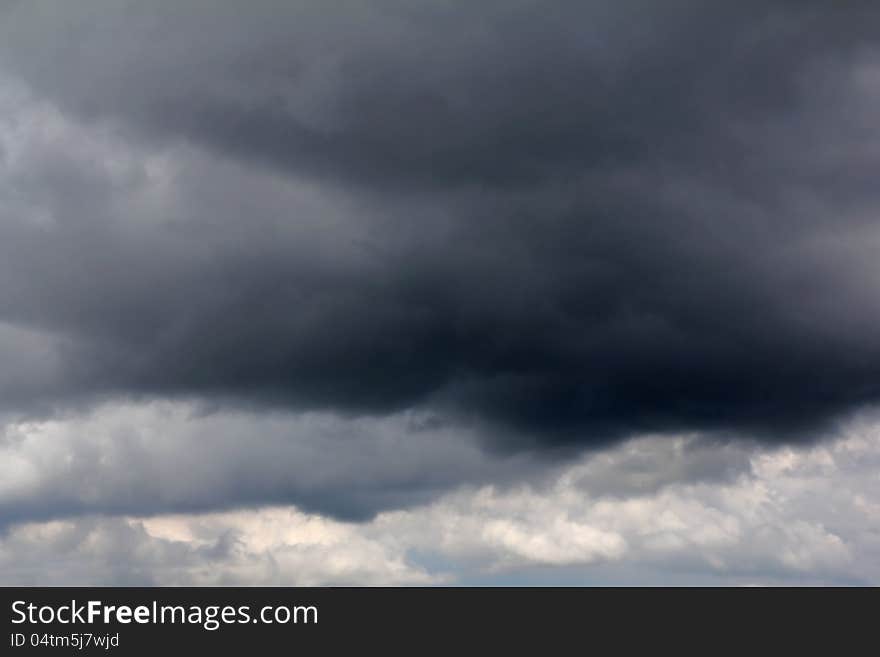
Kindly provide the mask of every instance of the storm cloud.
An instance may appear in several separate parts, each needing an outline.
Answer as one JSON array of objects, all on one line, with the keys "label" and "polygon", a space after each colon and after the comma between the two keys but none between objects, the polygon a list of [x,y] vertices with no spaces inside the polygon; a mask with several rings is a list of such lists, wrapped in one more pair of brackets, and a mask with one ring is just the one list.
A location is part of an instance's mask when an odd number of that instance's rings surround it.
[{"label": "storm cloud", "polygon": [[876,2],[635,0],[445,2],[422,0],[269,1],[0,0],[0,581],[19,583],[273,584],[524,583],[876,583],[880,376],[880,129],[880,10]]},{"label": "storm cloud", "polygon": [[6,75],[2,129],[3,205],[0,226],[0,318],[11,332],[26,327],[49,341],[32,368],[18,356],[0,380],[6,405],[41,409],[102,395],[194,396],[377,416],[419,407],[495,425],[501,441],[598,443],[643,431],[705,430],[780,441],[814,437],[840,415],[875,402],[880,393],[880,327],[876,169],[880,66],[875,41],[880,13],[868,3],[571,3],[381,3],[256,3],[245,12],[237,3],[6,3],[0,23],[0,66]]}]

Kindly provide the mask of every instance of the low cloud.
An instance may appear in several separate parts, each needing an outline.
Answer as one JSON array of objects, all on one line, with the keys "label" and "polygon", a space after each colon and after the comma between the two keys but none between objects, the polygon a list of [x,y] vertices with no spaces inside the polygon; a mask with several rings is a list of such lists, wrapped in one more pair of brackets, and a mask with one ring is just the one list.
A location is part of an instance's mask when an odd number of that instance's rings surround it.
[{"label": "low cloud", "polygon": [[249,505],[293,503],[304,509],[341,517],[362,519],[385,509],[417,505],[461,484],[492,480],[500,483],[539,479],[559,465],[559,459],[536,458],[530,453],[496,455],[480,447],[481,433],[473,427],[444,423],[429,414],[407,413],[379,419],[359,418],[346,419],[326,414],[223,410],[185,402],[127,403],[111,402],[85,414],[62,415],[50,420],[9,422],[0,435],[0,516],[5,522],[32,517],[63,517],[85,513],[152,514],[195,509],[221,509]]},{"label": "low cloud", "polygon": [[[841,437],[817,447],[763,450],[751,455],[747,468],[718,478],[673,476],[682,470],[701,471],[703,457],[690,439],[643,438],[577,461],[543,482],[511,487],[488,485],[464,487],[415,508],[384,512],[367,522],[351,523],[302,512],[291,506],[272,506],[254,510],[138,516],[88,516],[43,522],[26,522],[7,527],[0,542],[0,580],[9,585],[52,581],[56,583],[245,584],[380,584],[565,582],[594,584],[663,583],[728,584],[877,584],[880,541],[874,530],[880,517],[877,477],[880,442],[876,421],[852,425]],[[635,462],[643,465],[647,454],[655,454],[653,472],[668,472],[670,482],[660,487],[633,479],[624,490],[617,481],[608,493],[593,476],[599,463],[631,473]]]}]

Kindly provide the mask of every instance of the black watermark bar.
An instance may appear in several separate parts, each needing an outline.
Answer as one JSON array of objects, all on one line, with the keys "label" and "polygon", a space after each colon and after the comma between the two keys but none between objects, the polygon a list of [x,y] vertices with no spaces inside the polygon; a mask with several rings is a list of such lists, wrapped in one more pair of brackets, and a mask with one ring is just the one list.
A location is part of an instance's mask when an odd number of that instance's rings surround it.
[{"label": "black watermark bar", "polygon": [[411,654],[440,650],[470,653],[474,649],[533,649],[546,654],[565,653],[602,654],[624,650],[665,651],[689,646],[710,651],[733,647],[761,655],[772,645],[789,653],[794,646],[824,647],[837,652],[875,640],[877,589],[610,589],[552,588],[1,588],[5,634],[0,655],[103,653],[112,655],[233,653],[286,654],[350,649]]}]

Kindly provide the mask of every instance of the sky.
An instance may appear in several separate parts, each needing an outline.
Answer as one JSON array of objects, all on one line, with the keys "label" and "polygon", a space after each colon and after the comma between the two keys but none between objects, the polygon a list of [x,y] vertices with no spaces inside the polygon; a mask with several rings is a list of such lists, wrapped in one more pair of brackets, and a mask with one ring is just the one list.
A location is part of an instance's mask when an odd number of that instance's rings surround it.
[{"label": "sky", "polygon": [[0,0],[0,584],[49,585],[481,585],[530,584],[669,585],[880,584],[880,166],[880,10],[874,2],[649,0],[452,0],[229,1]]}]

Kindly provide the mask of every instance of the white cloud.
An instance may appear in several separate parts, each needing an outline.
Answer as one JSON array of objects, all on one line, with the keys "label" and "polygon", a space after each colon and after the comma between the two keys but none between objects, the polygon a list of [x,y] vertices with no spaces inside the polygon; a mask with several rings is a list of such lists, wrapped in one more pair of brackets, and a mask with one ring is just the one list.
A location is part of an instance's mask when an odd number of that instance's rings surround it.
[{"label": "white cloud", "polygon": [[0,567],[4,584],[50,583],[54,585],[107,585],[134,584],[211,586],[215,585],[426,584],[437,581],[422,570],[405,562],[402,556],[382,544],[359,534],[356,527],[305,515],[293,509],[268,509],[253,513],[213,514],[185,518],[167,517],[142,520],[127,518],[90,518],[22,524],[10,529],[0,544]]},{"label": "white cloud", "polygon": [[[61,520],[23,522],[9,526],[0,545],[0,582],[11,583],[300,584],[404,584],[523,581],[524,574],[539,572],[538,582],[557,574],[564,582],[765,584],[782,583],[880,583],[880,481],[880,425],[871,420],[853,423],[838,439],[810,447],[748,451],[743,445],[708,446],[698,437],[644,437],[590,455],[557,470],[552,478],[519,485],[464,484],[423,505],[383,512],[364,524],[348,522],[298,510],[289,505],[197,513],[72,517]],[[65,459],[63,448],[49,458],[48,443],[36,451],[45,458]],[[389,442],[385,460],[393,458],[395,444]],[[708,449],[717,461],[706,465]]]}]

